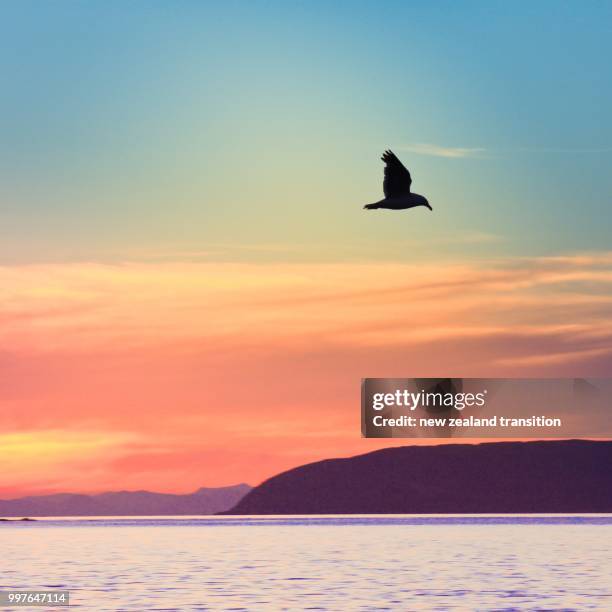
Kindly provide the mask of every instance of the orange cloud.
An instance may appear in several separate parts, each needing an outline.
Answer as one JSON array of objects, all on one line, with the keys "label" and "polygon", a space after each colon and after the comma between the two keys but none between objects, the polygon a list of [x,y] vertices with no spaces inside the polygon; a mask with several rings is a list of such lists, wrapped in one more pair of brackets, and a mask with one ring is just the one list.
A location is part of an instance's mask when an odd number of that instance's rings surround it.
[{"label": "orange cloud", "polygon": [[[529,259],[513,259],[485,264],[415,265],[401,263],[341,264],[149,263],[5,266],[0,268],[1,424],[4,435],[15,436],[5,459],[5,491],[92,490],[124,487],[187,491],[201,486],[260,480],[277,471],[310,460],[367,451],[390,443],[359,438],[359,379],[364,376],[606,376],[612,362],[612,253]],[[53,460],[43,465],[41,457],[56,432]],[[76,440],[85,445],[75,455]]]}]

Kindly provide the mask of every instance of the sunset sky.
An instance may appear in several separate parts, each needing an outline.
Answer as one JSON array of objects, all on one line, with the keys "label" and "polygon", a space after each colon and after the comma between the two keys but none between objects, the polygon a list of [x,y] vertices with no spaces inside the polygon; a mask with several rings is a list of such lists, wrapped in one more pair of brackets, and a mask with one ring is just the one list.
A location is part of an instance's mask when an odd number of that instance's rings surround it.
[{"label": "sunset sky", "polygon": [[[6,82],[0,102],[0,383],[0,497],[52,492],[130,489],[187,492],[199,487],[258,482],[282,470],[316,459],[356,454],[398,442],[360,438],[360,378],[368,376],[608,376],[612,369],[612,155],[611,4],[596,2],[470,3],[278,2],[25,2],[2,4],[0,65]],[[362,211],[361,206],[382,197],[382,150],[391,147],[412,171],[414,191],[427,195],[434,211]]]}]

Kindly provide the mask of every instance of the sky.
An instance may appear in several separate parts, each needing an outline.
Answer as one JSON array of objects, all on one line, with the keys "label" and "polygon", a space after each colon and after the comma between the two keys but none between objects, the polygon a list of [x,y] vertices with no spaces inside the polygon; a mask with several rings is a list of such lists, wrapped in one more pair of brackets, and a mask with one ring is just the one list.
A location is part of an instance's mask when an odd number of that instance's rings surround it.
[{"label": "sky", "polygon": [[[186,492],[199,487],[258,481],[311,460],[366,452],[392,442],[359,438],[359,382],[363,376],[606,376],[612,363],[611,296],[612,84],[610,73],[612,6],[604,2],[330,2],[19,2],[4,2],[0,24],[0,67],[6,83],[0,101],[0,340],[0,455],[3,465],[0,497],[60,491],[99,491],[118,488]],[[361,210],[382,196],[382,150],[391,147],[411,171],[414,191],[425,194],[433,207],[401,213]]]}]

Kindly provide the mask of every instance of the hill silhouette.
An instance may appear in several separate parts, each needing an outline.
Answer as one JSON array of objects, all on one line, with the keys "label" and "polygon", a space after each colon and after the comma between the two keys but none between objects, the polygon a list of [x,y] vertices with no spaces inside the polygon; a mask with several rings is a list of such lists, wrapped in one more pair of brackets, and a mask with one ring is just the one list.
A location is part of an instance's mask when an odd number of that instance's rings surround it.
[{"label": "hill silhouette", "polygon": [[190,494],[183,495],[158,493],[146,491],[120,491],[89,495],[65,493],[49,495],[31,496],[7,500],[0,500],[0,516],[136,516],[213,514],[232,507],[252,488],[246,484],[215,488],[201,488]]},{"label": "hill silhouette", "polygon": [[469,444],[448,444],[433,446],[413,446],[390,448],[350,458],[325,460],[295,468],[271,478],[252,490],[231,509],[219,514],[346,514],[457,513],[575,513],[612,512],[612,442],[568,440]]}]

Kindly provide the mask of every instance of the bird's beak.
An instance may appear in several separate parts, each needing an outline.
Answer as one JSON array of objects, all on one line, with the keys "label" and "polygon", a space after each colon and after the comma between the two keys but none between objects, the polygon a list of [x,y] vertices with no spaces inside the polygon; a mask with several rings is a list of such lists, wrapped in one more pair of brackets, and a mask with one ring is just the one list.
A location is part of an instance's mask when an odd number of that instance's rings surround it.
[{"label": "bird's beak", "polygon": [[426,204],[426,206],[430,209],[428,210],[433,211],[433,209],[429,203]]}]

